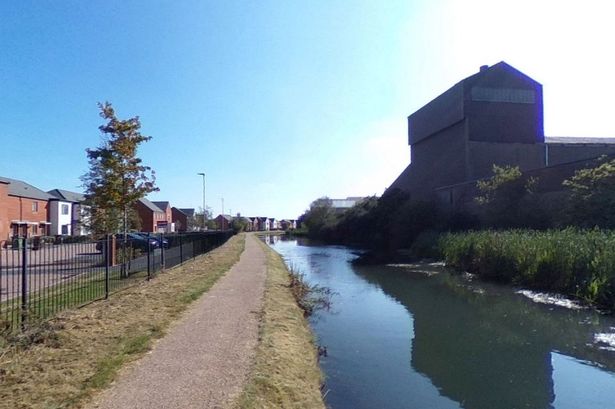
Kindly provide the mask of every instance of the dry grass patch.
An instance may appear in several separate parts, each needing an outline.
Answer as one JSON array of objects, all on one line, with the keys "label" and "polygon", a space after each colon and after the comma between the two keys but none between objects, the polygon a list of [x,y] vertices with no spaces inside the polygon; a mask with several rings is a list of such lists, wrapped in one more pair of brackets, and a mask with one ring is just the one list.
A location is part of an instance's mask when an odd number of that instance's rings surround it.
[{"label": "dry grass patch", "polygon": [[67,312],[50,322],[56,328],[50,339],[54,342],[43,342],[27,347],[13,346],[0,349],[0,408],[45,408],[82,408],[95,391],[107,386],[115,377],[119,368],[128,362],[133,361],[151,348],[152,342],[163,335],[173,320],[177,319],[190,303],[211,287],[239,258],[245,244],[245,235],[233,236],[227,243],[215,250],[157,276],[153,281],[146,282],[113,295],[106,301],[96,302],[78,310]]},{"label": "dry grass patch", "polygon": [[258,345],[255,360],[248,383],[235,406],[243,409],[256,408],[325,408],[320,389],[322,377],[317,358],[317,352],[312,333],[301,309],[297,304],[290,290],[290,275],[280,256],[267,246],[261,243],[267,254],[267,276],[264,305]]}]

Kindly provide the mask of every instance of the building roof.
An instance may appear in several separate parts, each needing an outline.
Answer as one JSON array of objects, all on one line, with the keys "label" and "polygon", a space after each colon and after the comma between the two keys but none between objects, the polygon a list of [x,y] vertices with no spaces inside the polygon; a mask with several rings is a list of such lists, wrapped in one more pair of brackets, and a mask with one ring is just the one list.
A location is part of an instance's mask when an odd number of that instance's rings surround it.
[{"label": "building roof", "polygon": [[166,211],[167,208],[170,207],[170,203],[167,201],[153,201],[152,203],[164,211]]},{"label": "building roof", "polygon": [[224,214],[226,215],[219,214],[216,218],[216,219],[221,218],[223,218],[230,222],[231,220],[232,222],[233,218],[231,215],[228,215]]},{"label": "building roof", "polygon": [[615,144],[615,138],[588,137],[545,137],[545,142],[555,144]]},{"label": "building roof", "polygon": [[164,211],[162,210],[152,202],[145,198],[142,198],[138,200],[149,209],[154,212],[159,212],[164,213]]},{"label": "building roof", "polygon": [[71,202],[78,203],[84,202],[85,198],[84,194],[69,191],[60,189],[54,189],[46,192],[57,198]]},{"label": "building roof", "polygon": [[46,192],[35,187],[25,182],[18,180],[4,177],[0,177],[0,181],[7,183],[9,183],[8,190],[8,194],[12,196],[24,197],[34,199],[43,200],[47,201],[51,199],[55,199],[55,197]]},{"label": "building roof", "polygon": [[194,217],[195,213],[195,209],[193,208],[175,208],[178,210],[183,213],[189,217]]}]

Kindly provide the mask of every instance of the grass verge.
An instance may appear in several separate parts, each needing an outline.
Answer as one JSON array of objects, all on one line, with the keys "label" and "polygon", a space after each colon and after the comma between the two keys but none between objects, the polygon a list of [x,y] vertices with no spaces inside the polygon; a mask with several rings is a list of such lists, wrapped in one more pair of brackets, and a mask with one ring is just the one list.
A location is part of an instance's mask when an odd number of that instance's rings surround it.
[{"label": "grass verge", "polygon": [[94,392],[107,386],[115,377],[119,368],[134,360],[150,349],[154,340],[161,337],[172,322],[187,308],[188,304],[210,288],[237,261],[244,248],[245,236],[240,235],[232,238],[224,245],[189,262],[158,275],[156,280],[145,282],[113,295],[108,300],[93,303],[78,310],[65,312],[49,323],[54,329],[46,336],[38,336],[35,343],[14,343],[0,348],[0,408],[22,409],[29,408],[37,409],[82,408]]},{"label": "grass verge", "polygon": [[301,309],[297,304],[290,288],[290,274],[280,256],[267,246],[261,243],[267,255],[267,276],[263,312],[256,355],[249,380],[235,406],[242,409],[259,408],[325,408],[320,391],[320,386],[323,379],[318,363],[317,352],[312,333]]}]

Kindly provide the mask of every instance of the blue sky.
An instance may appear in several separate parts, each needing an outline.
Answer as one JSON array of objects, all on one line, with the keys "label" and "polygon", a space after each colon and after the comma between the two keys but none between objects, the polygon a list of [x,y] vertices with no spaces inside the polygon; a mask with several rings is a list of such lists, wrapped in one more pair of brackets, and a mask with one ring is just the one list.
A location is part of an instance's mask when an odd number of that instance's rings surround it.
[{"label": "blue sky", "polygon": [[98,101],[111,101],[120,117],[141,116],[143,133],[154,137],[139,151],[143,161],[156,170],[160,192],[150,196],[154,200],[167,200],[179,207],[199,207],[202,199],[200,171],[206,173],[206,202],[218,214],[223,196],[226,212],[285,218],[297,217],[315,197],[380,194],[409,163],[405,117],[455,83],[477,71],[479,66],[505,60],[545,85],[545,133],[552,136],[615,136],[615,124],[612,119],[615,63],[610,52],[615,35],[608,1],[562,2],[534,1],[503,2],[482,0],[450,1],[186,1],[25,1],[0,3],[0,142],[0,175],[24,180],[46,190],[57,188],[79,190],[79,178],[88,168],[84,149],[100,145]]}]

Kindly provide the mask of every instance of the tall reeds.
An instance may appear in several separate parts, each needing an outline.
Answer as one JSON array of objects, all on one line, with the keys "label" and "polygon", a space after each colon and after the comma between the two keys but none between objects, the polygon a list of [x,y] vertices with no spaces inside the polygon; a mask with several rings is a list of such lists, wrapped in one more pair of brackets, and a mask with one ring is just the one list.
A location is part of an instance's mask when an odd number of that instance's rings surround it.
[{"label": "tall reeds", "polygon": [[584,230],[573,228],[559,230],[536,231],[532,230],[482,231],[444,234],[438,243],[447,264],[459,270],[470,272],[488,279],[525,286],[530,288],[557,292],[573,296],[606,309],[615,310],[615,231],[594,229]]}]

